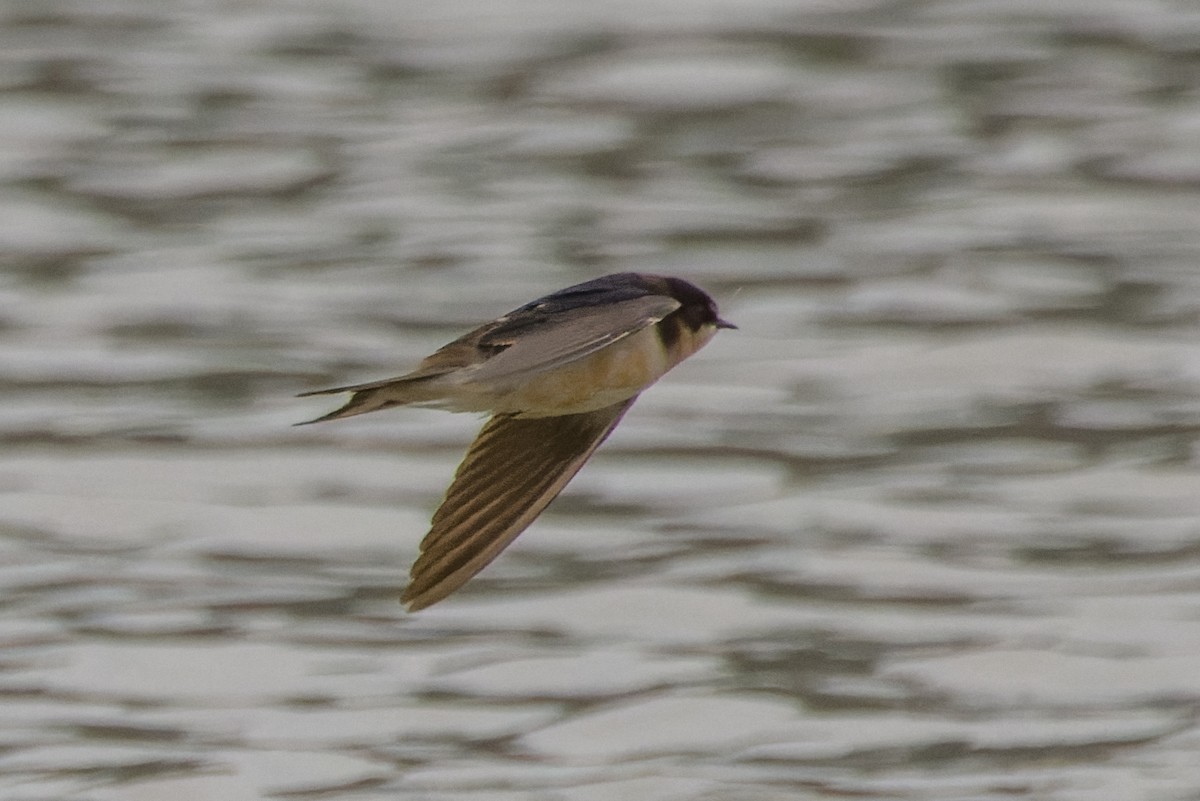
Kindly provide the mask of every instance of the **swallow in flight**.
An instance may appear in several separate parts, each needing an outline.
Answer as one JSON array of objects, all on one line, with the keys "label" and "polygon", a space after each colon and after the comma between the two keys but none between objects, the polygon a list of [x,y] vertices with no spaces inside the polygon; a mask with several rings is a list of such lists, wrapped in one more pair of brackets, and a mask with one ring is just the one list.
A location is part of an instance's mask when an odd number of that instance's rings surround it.
[{"label": "swallow in flight", "polygon": [[714,301],[697,286],[676,277],[620,272],[569,287],[529,303],[452,341],[422,361],[413,371],[396,378],[305,393],[311,395],[353,392],[346,405],[309,423],[333,420],[402,405],[442,408],[456,412],[487,412],[492,415],[468,450],[420,546],[402,602],[413,612],[445,598],[487,565],[547,507],[615,427],[641,392],[708,342],[719,329],[737,327],[721,319]]}]

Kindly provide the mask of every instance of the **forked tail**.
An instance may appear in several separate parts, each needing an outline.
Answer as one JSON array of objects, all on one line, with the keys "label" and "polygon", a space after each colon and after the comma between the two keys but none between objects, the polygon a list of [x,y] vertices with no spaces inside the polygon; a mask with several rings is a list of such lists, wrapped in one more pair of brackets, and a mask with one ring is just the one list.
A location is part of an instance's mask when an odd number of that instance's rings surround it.
[{"label": "forked tail", "polygon": [[306,425],[353,416],[390,407],[427,401],[431,399],[429,392],[420,391],[433,376],[423,376],[414,378],[395,378],[371,383],[338,387],[301,393],[296,397],[303,397],[351,392],[352,396],[345,405],[329,413],[311,420],[301,422],[294,425]]}]

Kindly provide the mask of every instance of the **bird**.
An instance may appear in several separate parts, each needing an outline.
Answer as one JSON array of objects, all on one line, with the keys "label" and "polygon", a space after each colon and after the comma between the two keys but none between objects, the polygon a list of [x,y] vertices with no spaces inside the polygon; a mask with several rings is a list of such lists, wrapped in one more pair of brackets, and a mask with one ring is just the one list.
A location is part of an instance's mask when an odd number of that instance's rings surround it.
[{"label": "bird", "polygon": [[462,460],[421,544],[401,601],[411,613],[444,599],[484,568],[541,514],[615,428],[641,392],[711,340],[718,330],[738,327],[720,318],[715,300],[694,284],[677,277],[624,271],[597,278],[550,293],[475,329],[435,351],[410,372],[399,377],[302,393],[300,397],[352,392],[344,406],[301,425],[331,421],[402,405],[491,414]]}]

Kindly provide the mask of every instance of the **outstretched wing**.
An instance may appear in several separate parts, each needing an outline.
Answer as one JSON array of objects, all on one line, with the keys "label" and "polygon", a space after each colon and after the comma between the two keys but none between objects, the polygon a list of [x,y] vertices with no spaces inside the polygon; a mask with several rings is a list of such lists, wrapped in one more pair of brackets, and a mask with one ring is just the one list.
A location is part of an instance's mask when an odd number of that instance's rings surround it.
[{"label": "outstretched wing", "polygon": [[432,527],[420,545],[421,553],[411,570],[411,581],[400,599],[412,610],[419,610],[445,598],[496,558],[554,499],[614,428],[636,398],[588,413],[528,419],[502,415],[492,417],[471,446],[432,521]]}]

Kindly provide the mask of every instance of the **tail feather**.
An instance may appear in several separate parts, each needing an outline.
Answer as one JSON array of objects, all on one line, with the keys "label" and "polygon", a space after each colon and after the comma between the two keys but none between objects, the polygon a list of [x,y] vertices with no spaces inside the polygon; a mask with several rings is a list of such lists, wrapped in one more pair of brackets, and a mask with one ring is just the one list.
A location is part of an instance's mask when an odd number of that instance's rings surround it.
[{"label": "tail feather", "polygon": [[296,395],[296,397],[306,397],[364,391],[408,382],[413,378],[420,376],[405,376],[359,384],[347,385],[324,389],[307,391]]},{"label": "tail feather", "polygon": [[353,393],[348,402],[340,408],[314,419],[294,424],[298,426],[311,424],[353,416],[394,406],[421,402],[429,399],[425,393],[413,392],[414,388],[424,383],[424,377],[411,378],[405,377],[363,384],[346,386],[301,393],[298,397],[304,397],[349,392]]}]

